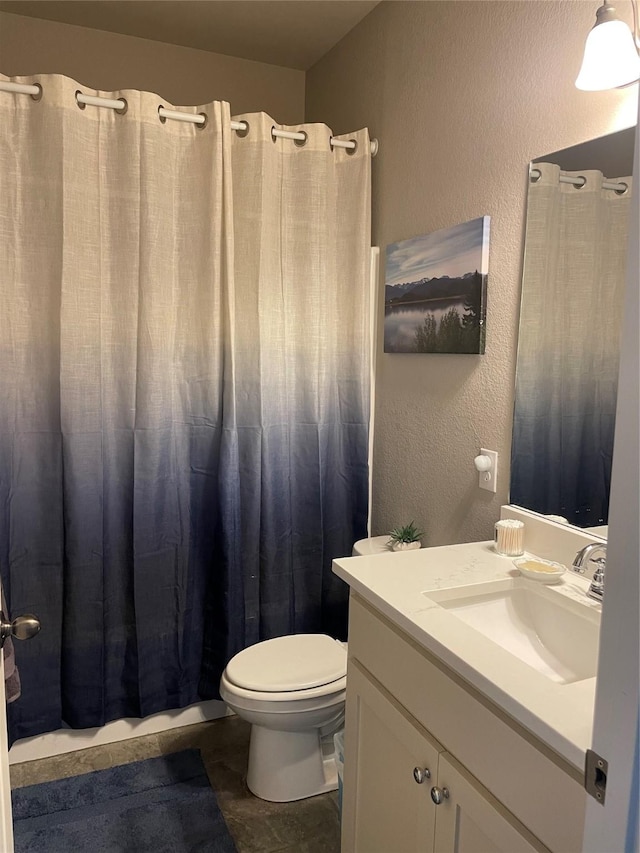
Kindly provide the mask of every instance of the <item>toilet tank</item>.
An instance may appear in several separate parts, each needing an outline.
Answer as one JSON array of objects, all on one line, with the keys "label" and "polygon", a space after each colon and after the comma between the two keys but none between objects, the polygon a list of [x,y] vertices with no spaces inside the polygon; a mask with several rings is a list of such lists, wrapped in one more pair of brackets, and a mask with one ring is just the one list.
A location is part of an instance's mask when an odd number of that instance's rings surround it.
[{"label": "toilet tank", "polygon": [[389,536],[387,535],[362,539],[356,542],[353,547],[352,556],[361,556],[388,553],[392,550],[388,547]]}]

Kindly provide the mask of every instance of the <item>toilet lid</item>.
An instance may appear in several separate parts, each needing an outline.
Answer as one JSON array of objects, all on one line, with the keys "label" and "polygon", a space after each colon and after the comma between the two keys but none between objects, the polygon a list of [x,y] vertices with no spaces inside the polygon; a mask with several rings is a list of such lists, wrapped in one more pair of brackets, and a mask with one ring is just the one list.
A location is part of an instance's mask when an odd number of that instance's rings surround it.
[{"label": "toilet lid", "polygon": [[339,642],[324,634],[300,634],[280,637],[258,643],[238,653],[227,665],[226,674],[230,681],[240,687],[251,690],[267,692],[282,692],[303,690],[325,685],[344,677],[346,673],[346,650]]}]

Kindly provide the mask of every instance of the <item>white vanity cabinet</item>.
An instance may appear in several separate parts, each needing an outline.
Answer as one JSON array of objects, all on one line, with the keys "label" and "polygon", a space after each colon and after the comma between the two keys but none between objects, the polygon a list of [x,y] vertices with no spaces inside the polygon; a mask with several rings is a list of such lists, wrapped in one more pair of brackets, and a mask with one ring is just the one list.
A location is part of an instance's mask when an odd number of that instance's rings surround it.
[{"label": "white vanity cabinet", "polygon": [[451,756],[446,753],[441,756],[438,773],[440,790],[446,790],[449,795],[437,808],[434,850],[440,853],[532,853],[547,850],[510,813]]},{"label": "white vanity cabinet", "polygon": [[378,684],[368,677],[356,661],[351,661],[349,672],[348,727],[349,739],[347,765],[350,771],[345,779],[344,826],[342,850],[357,853],[479,853],[529,853],[546,850],[475,780]]},{"label": "white vanity cabinet", "polygon": [[585,800],[579,774],[514,723],[363,600],[351,592],[345,747],[345,768],[342,827],[342,853],[532,853],[536,851],[580,852]]},{"label": "white vanity cabinet", "polygon": [[[348,754],[345,758],[345,784],[343,798],[343,822],[342,853],[392,853],[409,853],[433,850],[436,807],[430,798],[430,787],[436,783],[439,756],[442,749],[381,687],[368,678],[356,662],[350,660],[348,676],[347,730],[349,743]],[[418,783],[414,777],[414,771],[423,782]]]}]

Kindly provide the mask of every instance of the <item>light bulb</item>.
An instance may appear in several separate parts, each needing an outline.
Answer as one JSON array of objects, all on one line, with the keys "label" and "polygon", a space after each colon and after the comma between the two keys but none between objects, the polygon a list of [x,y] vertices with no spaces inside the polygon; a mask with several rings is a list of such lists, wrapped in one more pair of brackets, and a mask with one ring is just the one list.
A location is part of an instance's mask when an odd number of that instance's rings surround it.
[{"label": "light bulb", "polygon": [[596,24],[589,33],[586,41],[583,62],[575,85],[578,89],[589,91],[601,91],[615,88],[629,84],[640,78],[640,59],[633,36],[627,24],[616,18],[612,7],[605,5],[598,10]]}]

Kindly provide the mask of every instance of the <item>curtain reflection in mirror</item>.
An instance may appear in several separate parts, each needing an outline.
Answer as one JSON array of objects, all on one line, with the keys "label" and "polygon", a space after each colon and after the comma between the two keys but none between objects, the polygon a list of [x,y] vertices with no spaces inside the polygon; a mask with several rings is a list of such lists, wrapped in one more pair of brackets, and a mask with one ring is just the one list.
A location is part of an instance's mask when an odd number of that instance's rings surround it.
[{"label": "curtain reflection in mirror", "polygon": [[[529,189],[525,265],[523,282],[512,451],[511,502],[545,514],[560,515],[582,528],[607,523],[616,402],[620,328],[626,265],[629,200],[631,193],[631,177],[604,178],[600,171],[562,172],[552,163],[536,163]],[[602,185],[614,180],[629,185],[623,194]],[[583,187],[560,181],[560,176],[585,178]]]}]

